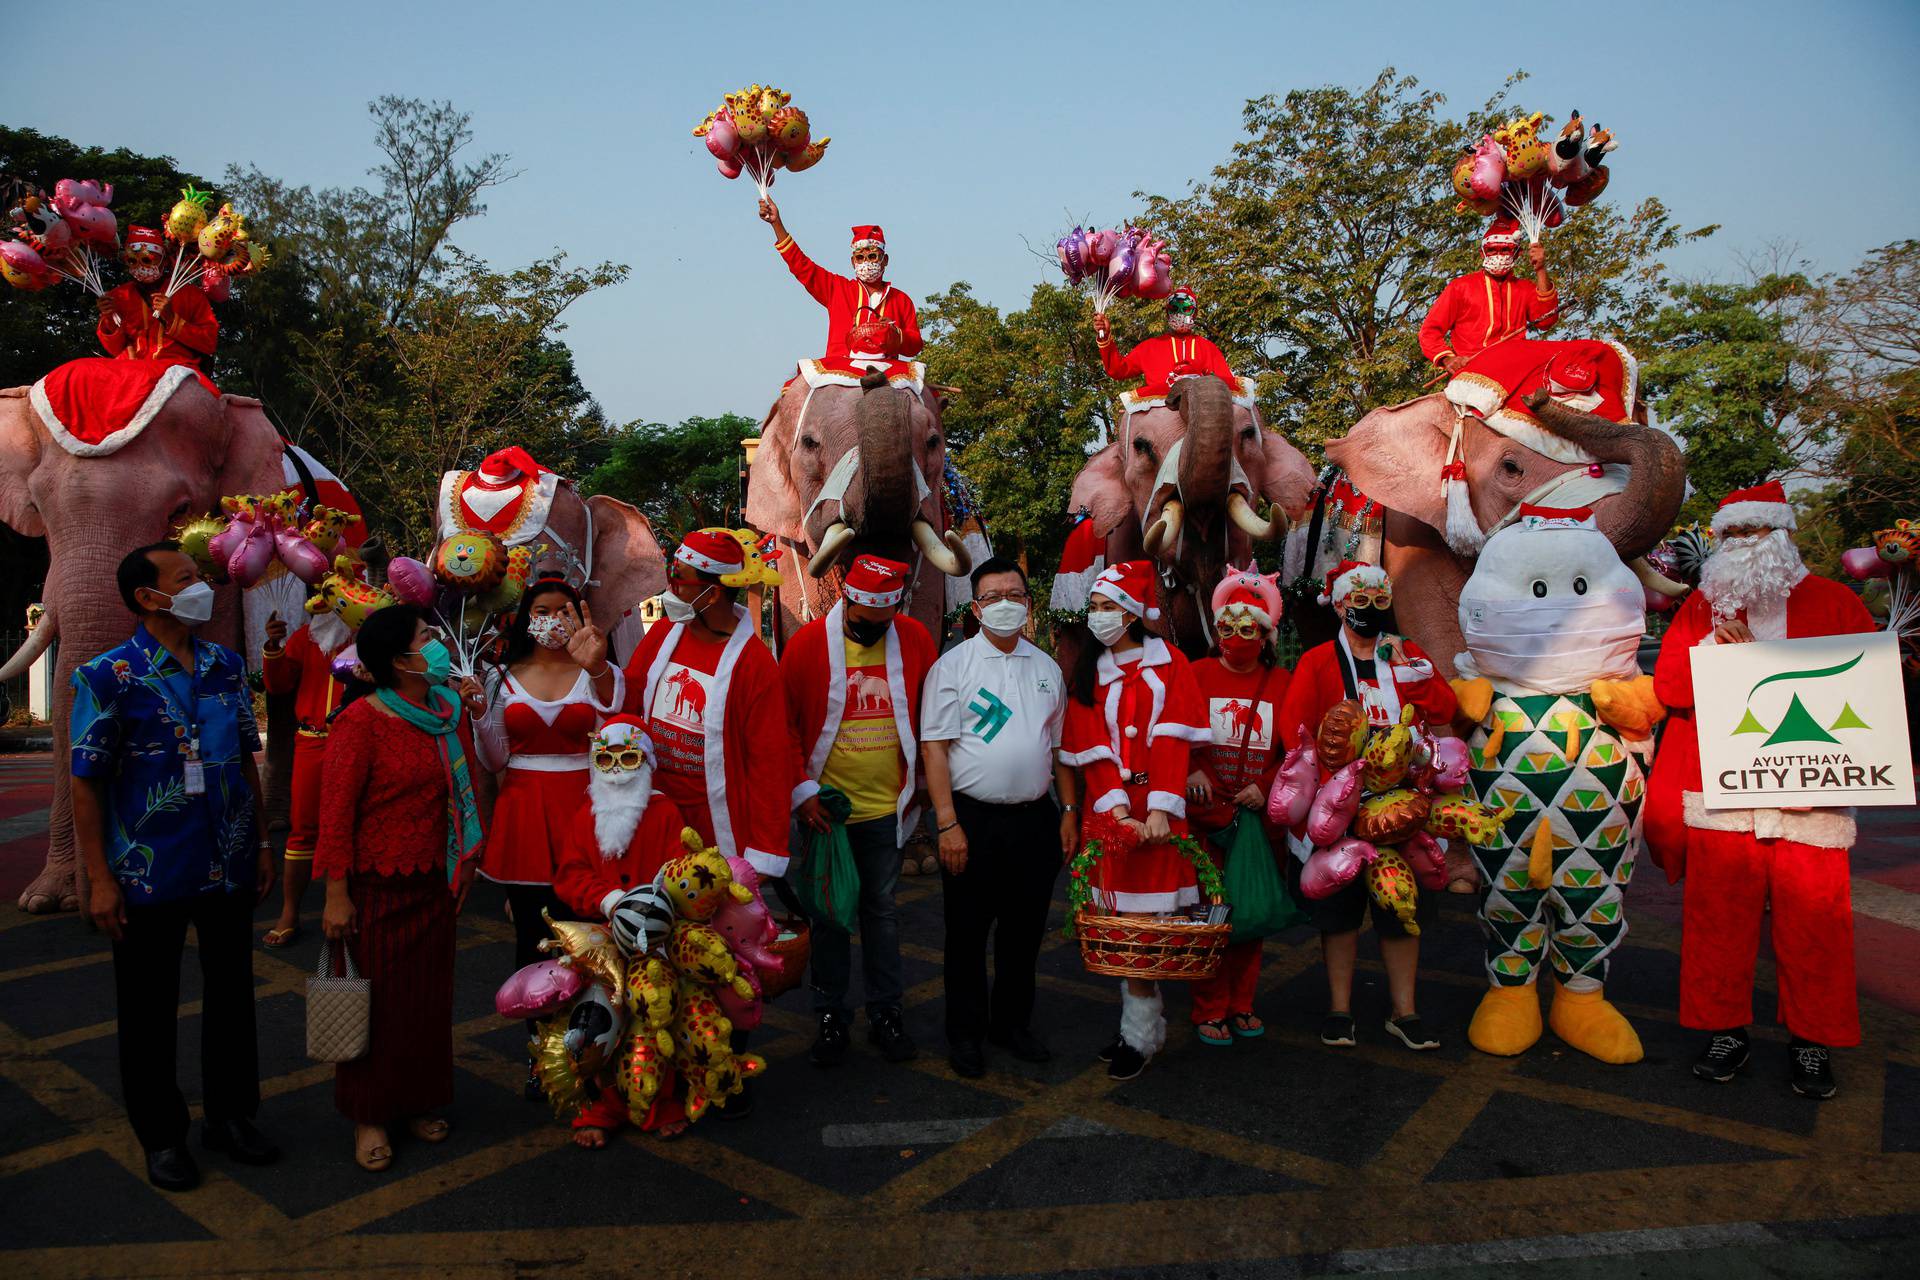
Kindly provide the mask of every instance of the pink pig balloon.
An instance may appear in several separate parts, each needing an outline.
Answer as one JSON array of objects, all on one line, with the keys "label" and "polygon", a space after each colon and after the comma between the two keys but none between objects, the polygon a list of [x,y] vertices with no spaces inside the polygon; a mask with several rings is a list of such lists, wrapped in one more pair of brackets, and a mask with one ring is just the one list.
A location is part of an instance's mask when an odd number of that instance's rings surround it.
[{"label": "pink pig balloon", "polygon": [[579,993],[587,980],[579,969],[550,960],[542,960],[524,967],[511,976],[496,994],[496,1010],[501,1016],[512,1019],[540,1018],[567,1007]]},{"label": "pink pig balloon", "polygon": [[1319,790],[1310,807],[1307,829],[1308,838],[1317,846],[1331,845],[1345,835],[1357,811],[1360,797],[1363,761],[1355,760],[1334,774]]},{"label": "pink pig balloon", "polygon": [[716,167],[722,176],[729,179],[735,179],[739,177],[743,166],[737,155],[733,157],[716,157]]},{"label": "pink pig balloon", "polygon": [[1096,231],[1087,241],[1087,257],[1090,263],[1096,266],[1106,264],[1111,258],[1115,250],[1118,238],[1115,232],[1108,230]]},{"label": "pink pig balloon", "polygon": [[730,118],[718,117],[710,124],[706,136],[708,150],[717,157],[731,156],[737,154],[740,146],[740,138],[737,128]]},{"label": "pink pig balloon", "polygon": [[1474,197],[1489,201],[1499,199],[1506,175],[1505,148],[1488,135],[1483,136],[1473,153],[1468,185]]},{"label": "pink pig balloon", "polygon": [[249,522],[240,542],[228,560],[228,571],[231,578],[243,588],[253,587],[271,563],[276,551],[274,536],[265,525]]},{"label": "pink pig balloon", "polygon": [[208,545],[209,558],[216,562],[225,562],[229,560],[245,538],[248,531],[254,524],[251,520],[235,516],[230,520],[224,529],[209,540]]},{"label": "pink pig balloon", "polygon": [[56,182],[53,200],[55,206],[62,214],[68,214],[74,208],[85,206],[103,206],[111,203],[113,196],[112,184],[102,184],[94,180],[77,180],[69,178]]},{"label": "pink pig balloon", "polygon": [[316,585],[330,570],[330,561],[308,538],[296,532],[282,529],[274,534],[276,554],[289,571],[303,583],[309,586]]},{"label": "pink pig balloon", "polygon": [[1302,893],[1310,899],[1324,899],[1338,892],[1352,882],[1365,866],[1375,861],[1379,855],[1374,846],[1356,838],[1346,838],[1328,847],[1315,849],[1302,869],[1300,885]]},{"label": "pink pig balloon", "polygon": [[751,998],[742,997],[727,983],[713,989],[718,1004],[737,1030],[751,1030],[760,1025],[764,1013],[763,990],[760,978],[751,966],[741,966],[740,971],[754,991]]},{"label": "pink pig balloon", "polygon": [[76,237],[95,248],[110,250],[118,244],[117,221],[112,211],[102,205],[81,205],[64,212],[64,216]]},{"label": "pink pig balloon", "polygon": [[1851,549],[1843,553],[1840,564],[1848,576],[1864,581],[1869,579],[1890,577],[1893,566],[1879,556],[1876,548],[1871,546]]},{"label": "pink pig balloon", "polygon": [[1444,850],[1437,839],[1423,830],[1416,833],[1402,843],[1399,850],[1412,869],[1419,888],[1436,891],[1446,888],[1449,881]]},{"label": "pink pig balloon", "polygon": [[396,556],[389,561],[387,572],[389,589],[401,603],[422,607],[431,603],[435,594],[435,582],[429,569],[424,563],[410,557]]},{"label": "pink pig balloon", "polygon": [[1451,792],[1460,790],[1466,785],[1470,763],[1468,743],[1461,738],[1440,738],[1435,741],[1427,779],[1422,784],[1423,789],[1432,792]]},{"label": "pink pig balloon", "polygon": [[766,944],[778,937],[778,929],[760,896],[758,874],[746,860],[736,856],[727,859],[734,880],[753,892],[753,897],[746,903],[728,901],[712,919],[712,927],[726,938],[737,960],[763,973],[773,973],[780,965],[780,959],[766,948]]},{"label": "pink pig balloon", "polygon": [[1280,826],[1292,828],[1308,816],[1317,787],[1318,775],[1317,753],[1303,723],[1296,739],[1301,745],[1288,752],[1276,774],[1269,796],[1267,812],[1269,820]]}]

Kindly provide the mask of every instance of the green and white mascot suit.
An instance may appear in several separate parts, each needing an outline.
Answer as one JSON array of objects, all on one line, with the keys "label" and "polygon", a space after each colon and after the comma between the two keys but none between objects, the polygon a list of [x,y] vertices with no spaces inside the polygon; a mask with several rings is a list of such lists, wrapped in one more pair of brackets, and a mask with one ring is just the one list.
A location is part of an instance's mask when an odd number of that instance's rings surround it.
[{"label": "green and white mascot suit", "polygon": [[1480,910],[1490,986],[1470,1024],[1469,1039],[1482,1052],[1510,1057],[1531,1048],[1543,1031],[1535,982],[1545,964],[1558,980],[1549,1021],[1560,1040],[1606,1063],[1638,1062],[1644,1052],[1633,1026],[1604,998],[1609,962],[1628,930],[1622,892],[1631,877],[1641,837],[1641,811],[1654,725],[1664,714],[1635,658],[1645,627],[1642,585],[1586,511],[1522,507],[1516,522],[1488,538],[1459,600],[1459,619],[1467,652],[1456,659],[1461,718],[1477,722],[1470,737],[1470,785],[1480,802],[1504,815],[1496,842],[1472,847],[1485,884]]}]

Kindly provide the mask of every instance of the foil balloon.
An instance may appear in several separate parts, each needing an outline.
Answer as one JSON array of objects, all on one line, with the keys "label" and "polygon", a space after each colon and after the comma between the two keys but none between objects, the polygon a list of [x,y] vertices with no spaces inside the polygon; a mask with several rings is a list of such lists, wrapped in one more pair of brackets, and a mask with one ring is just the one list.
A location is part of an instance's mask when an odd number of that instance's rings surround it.
[{"label": "foil balloon", "polygon": [[1608,166],[1601,164],[1593,166],[1586,176],[1566,187],[1562,193],[1563,203],[1569,207],[1580,207],[1590,203],[1605,191],[1610,179]]},{"label": "foil balloon", "polygon": [[182,244],[194,243],[209,220],[208,209],[211,193],[196,190],[190,184],[181,190],[181,198],[170,209],[163,222],[163,229],[168,238]]},{"label": "foil balloon", "polygon": [[1474,150],[1469,175],[1469,190],[1475,198],[1483,200],[1498,200],[1506,175],[1505,149],[1490,135],[1484,135]]},{"label": "foil balloon", "polygon": [[745,901],[730,901],[722,905],[711,921],[712,927],[725,938],[735,957],[756,973],[771,974],[780,967],[780,958],[766,947],[778,937],[778,928],[758,893],[758,874],[745,859],[736,856],[726,859],[736,883],[747,889],[750,897]]},{"label": "foil balloon", "polygon": [[1418,890],[1412,869],[1400,854],[1392,850],[1383,850],[1366,869],[1367,884],[1370,895],[1377,904],[1395,915],[1409,936],[1419,936],[1420,930],[1415,915],[1418,898]]},{"label": "foil balloon", "polygon": [[625,970],[625,962],[609,931],[601,925],[570,921],[554,921],[543,908],[542,917],[553,935],[539,943],[542,953],[556,956],[560,962],[580,969],[587,978],[612,990],[619,989]]},{"label": "foil balloon", "polygon": [[1323,718],[1316,734],[1315,742],[1321,766],[1336,771],[1360,757],[1369,729],[1366,713],[1356,699],[1347,699],[1331,707]]},{"label": "foil balloon", "polygon": [[232,580],[244,588],[249,588],[256,584],[274,559],[276,552],[274,535],[265,523],[246,521],[239,543],[227,561],[227,571]]},{"label": "foil balloon", "polygon": [[436,589],[432,571],[423,563],[408,556],[396,556],[389,561],[387,569],[388,586],[396,599],[403,603],[419,607],[426,607],[432,603]]},{"label": "foil balloon", "polygon": [[615,1001],[608,988],[596,982],[585,986],[572,1005],[563,1042],[578,1074],[591,1077],[613,1061],[617,1046],[625,1033],[629,1015],[624,1001]]},{"label": "foil balloon", "polygon": [[63,211],[63,216],[77,238],[96,249],[110,251],[118,245],[117,220],[112,211],[101,205],[81,205],[69,212]]},{"label": "foil balloon", "polygon": [[585,980],[578,970],[551,960],[542,960],[526,966],[514,973],[496,993],[496,1010],[501,1016],[514,1019],[542,1019],[571,1004],[580,992]]},{"label": "foil balloon", "polygon": [[1095,266],[1101,266],[1109,262],[1117,246],[1118,237],[1113,230],[1101,230],[1095,232],[1088,240],[1088,261]]},{"label": "foil balloon", "polygon": [[434,552],[431,566],[434,579],[463,594],[477,594],[489,591],[500,584],[508,568],[507,549],[489,533],[460,532],[443,539]]},{"label": "foil balloon", "polygon": [[1470,751],[1465,739],[1451,737],[1434,740],[1432,756],[1421,782],[1422,789],[1430,793],[1458,791],[1466,786],[1470,764]]},{"label": "foil balloon", "polygon": [[809,143],[806,147],[787,154],[786,167],[790,172],[800,172],[815,166],[823,156],[831,139],[827,136]]},{"label": "foil balloon", "polygon": [[1412,869],[1419,887],[1425,890],[1438,891],[1446,887],[1449,880],[1444,849],[1433,836],[1423,830],[1413,834],[1400,845],[1399,851]]},{"label": "foil balloon", "polygon": [[1333,896],[1352,882],[1364,868],[1380,855],[1372,845],[1354,838],[1344,838],[1329,846],[1315,849],[1301,870],[1300,890],[1309,899],[1320,900]]},{"label": "foil balloon", "polygon": [[197,284],[211,303],[224,303],[230,300],[232,291],[232,275],[223,271],[211,270],[203,273]]},{"label": "foil balloon", "polygon": [[79,180],[68,178],[59,180],[55,185],[53,204],[63,215],[70,214],[74,209],[85,206],[100,206],[110,204],[113,198],[113,188],[111,183],[102,183],[96,180]]},{"label": "foil balloon", "polygon": [[1426,823],[1426,832],[1448,839],[1464,839],[1469,843],[1483,846],[1492,844],[1499,836],[1503,822],[1513,812],[1511,808],[1495,811],[1461,793],[1434,797]]},{"label": "foil balloon", "polygon": [[616,943],[629,957],[637,957],[659,950],[670,937],[674,920],[673,902],[659,884],[646,884],[629,891],[616,900],[609,914],[608,923]]},{"label": "foil balloon", "polygon": [[1339,770],[1321,786],[1310,807],[1307,828],[1308,838],[1316,845],[1328,845],[1345,835],[1354,817],[1360,802],[1362,763],[1354,760]]},{"label": "foil balloon", "polygon": [[1920,557],[1920,525],[1909,519],[1896,519],[1893,526],[1874,532],[1874,549],[1880,559],[1897,567],[1911,564]]},{"label": "foil balloon", "polygon": [[708,989],[729,985],[741,997],[751,997],[753,987],[740,972],[741,967],[721,935],[707,925],[685,920],[676,922],[667,950],[668,959],[686,982]]},{"label": "foil balloon", "polygon": [[330,563],[326,555],[302,533],[287,529],[279,529],[273,535],[276,555],[291,573],[308,587],[316,585],[330,572]]},{"label": "foil balloon", "polygon": [[1368,796],[1361,801],[1354,816],[1352,826],[1354,835],[1377,845],[1396,844],[1424,827],[1432,807],[1432,799],[1410,788],[1397,788],[1381,794]]},{"label": "foil balloon", "polygon": [[1413,706],[1403,708],[1399,723],[1383,731],[1372,734],[1362,753],[1363,770],[1362,779],[1364,788],[1369,792],[1382,792],[1399,786],[1410,768],[1414,750],[1414,724],[1417,713]]},{"label": "foil balloon", "polygon": [[586,1087],[566,1046],[567,1025],[563,1019],[556,1017],[541,1023],[529,1044],[534,1076],[557,1117],[569,1119],[578,1114],[587,1101]]},{"label": "foil balloon", "polygon": [[353,680],[366,680],[366,675],[360,665],[356,644],[350,643],[335,654],[330,663],[330,675],[344,683]]},{"label": "foil balloon", "polygon": [[805,112],[799,108],[788,105],[773,113],[768,120],[769,135],[773,143],[782,151],[791,152],[804,149],[810,141],[810,125]]},{"label": "foil balloon", "polygon": [[722,1011],[737,1030],[748,1031],[757,1028],[761,1023],[764,1011],[762,983],[751,964],[742,964],[739,971],[751,988],[751,994],[743,996],[731,986],[716,987],[713,994]]},{"label": "foil balloon", "polygon": [[1297,741],[1301,744],[1288,752],[1275,776],[1268,800],[1267,818],[1276,825],[1288,828],[1295,827],[1307,817],[1317,790],[1318,778],[1318,758],[1303,723],[1298,730]]},{"label": "foil balloon", "polygon": [[626,973],[625,998],[630,1015],[637,1025],[634,1030],[635,1038],[652,1038],[662,1053],[671,1054],[673,1047],[670,1029],[678,1008],[678,983],[675,973],[660,956],[636,953],[629,959]]},{"label": "foil balloon", "polygon": [[18,240],[0,240],[0,271],[11,285],[24,291],[37,291],[57,281],[59,277],[30,245]]},{"label": "foil balloon", "polygon": [[1844,572],[1849,576],[1862,581],[1887,577],[1893,572],[1893,565],[1882,558],[1875,547],[1859,547],[1844,552],[1841,557],[1841,565]]},{"label": "foil balloon", "polygon": [[202,573],[217,574],[224,580],[225,571],[225,558],[217,558],[212,548],[213,542],[228,528],[228,522],[218,517],[202,516],[187,522],[175,536],[181,550],[192,558]]},{"label": "foil balloon", "polygon": [[646,1115],[659,1091],[663,1072],[671,1063],[671,1047],[664,1051],[648,1037],[634,1035],[629,1038],[618,1068],[617,1085],[632,1117],[639,1118]]}]

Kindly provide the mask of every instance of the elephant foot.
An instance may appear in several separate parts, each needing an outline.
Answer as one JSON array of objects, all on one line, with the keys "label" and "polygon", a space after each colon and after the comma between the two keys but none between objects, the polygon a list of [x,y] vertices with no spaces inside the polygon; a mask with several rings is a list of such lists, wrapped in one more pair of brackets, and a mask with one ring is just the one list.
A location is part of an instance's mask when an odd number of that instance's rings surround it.
[{"label": "elephant foot", "polygon": [[1495,1056],[1517,1056],[1533,1046],[1541,1036],[1543,1028],[1538,994],[1531,984],[1516,986],[1495,986],[1489,988],[1476,1010],[1468,1030],[1468,1041],[1479,1051]]},{"label": "elephant foot", "polygon": [[1597,987],[1587,991],[1575,991],[1562,986],[1555,991],[1550,1014],[1550,1025],[1557,1037],[1570,1046],[1606,1063],[1627,1064],[1641,1061],[1644,1055],[1643,1047],[1632,1025],[1605,997],[1603,988]]},{"label": "elephant foot", "polygon": [[22,892],[18,900],[19,909],[32,914],[47,914],[59,911],[77,911],[79,906],[77,892],[70,867],[48,866]]}]

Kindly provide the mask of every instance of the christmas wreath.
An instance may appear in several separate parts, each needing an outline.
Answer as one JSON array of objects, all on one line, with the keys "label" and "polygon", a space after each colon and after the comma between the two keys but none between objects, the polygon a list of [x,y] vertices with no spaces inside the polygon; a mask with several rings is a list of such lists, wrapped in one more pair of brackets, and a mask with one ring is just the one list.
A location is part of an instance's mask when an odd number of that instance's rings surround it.
[{"label": "christmas wreath", "polygon": [[[1070,940],[1077,938],[1076,921],[1080,911],[1093,909],[1093,868],[1109,853],[1124,855],[1139,847],[1141,840],[1135,829],[1108,813],[1093,813],[1084,822],[1082,848],[1069,865],[1068,909],[1061,935]],[[1210,900],[1225,900],[1223,881],[1217,868],[1198,842],[1187,836],[1176,836],[1169,843],[1193,865],[1202,894]]]}]

